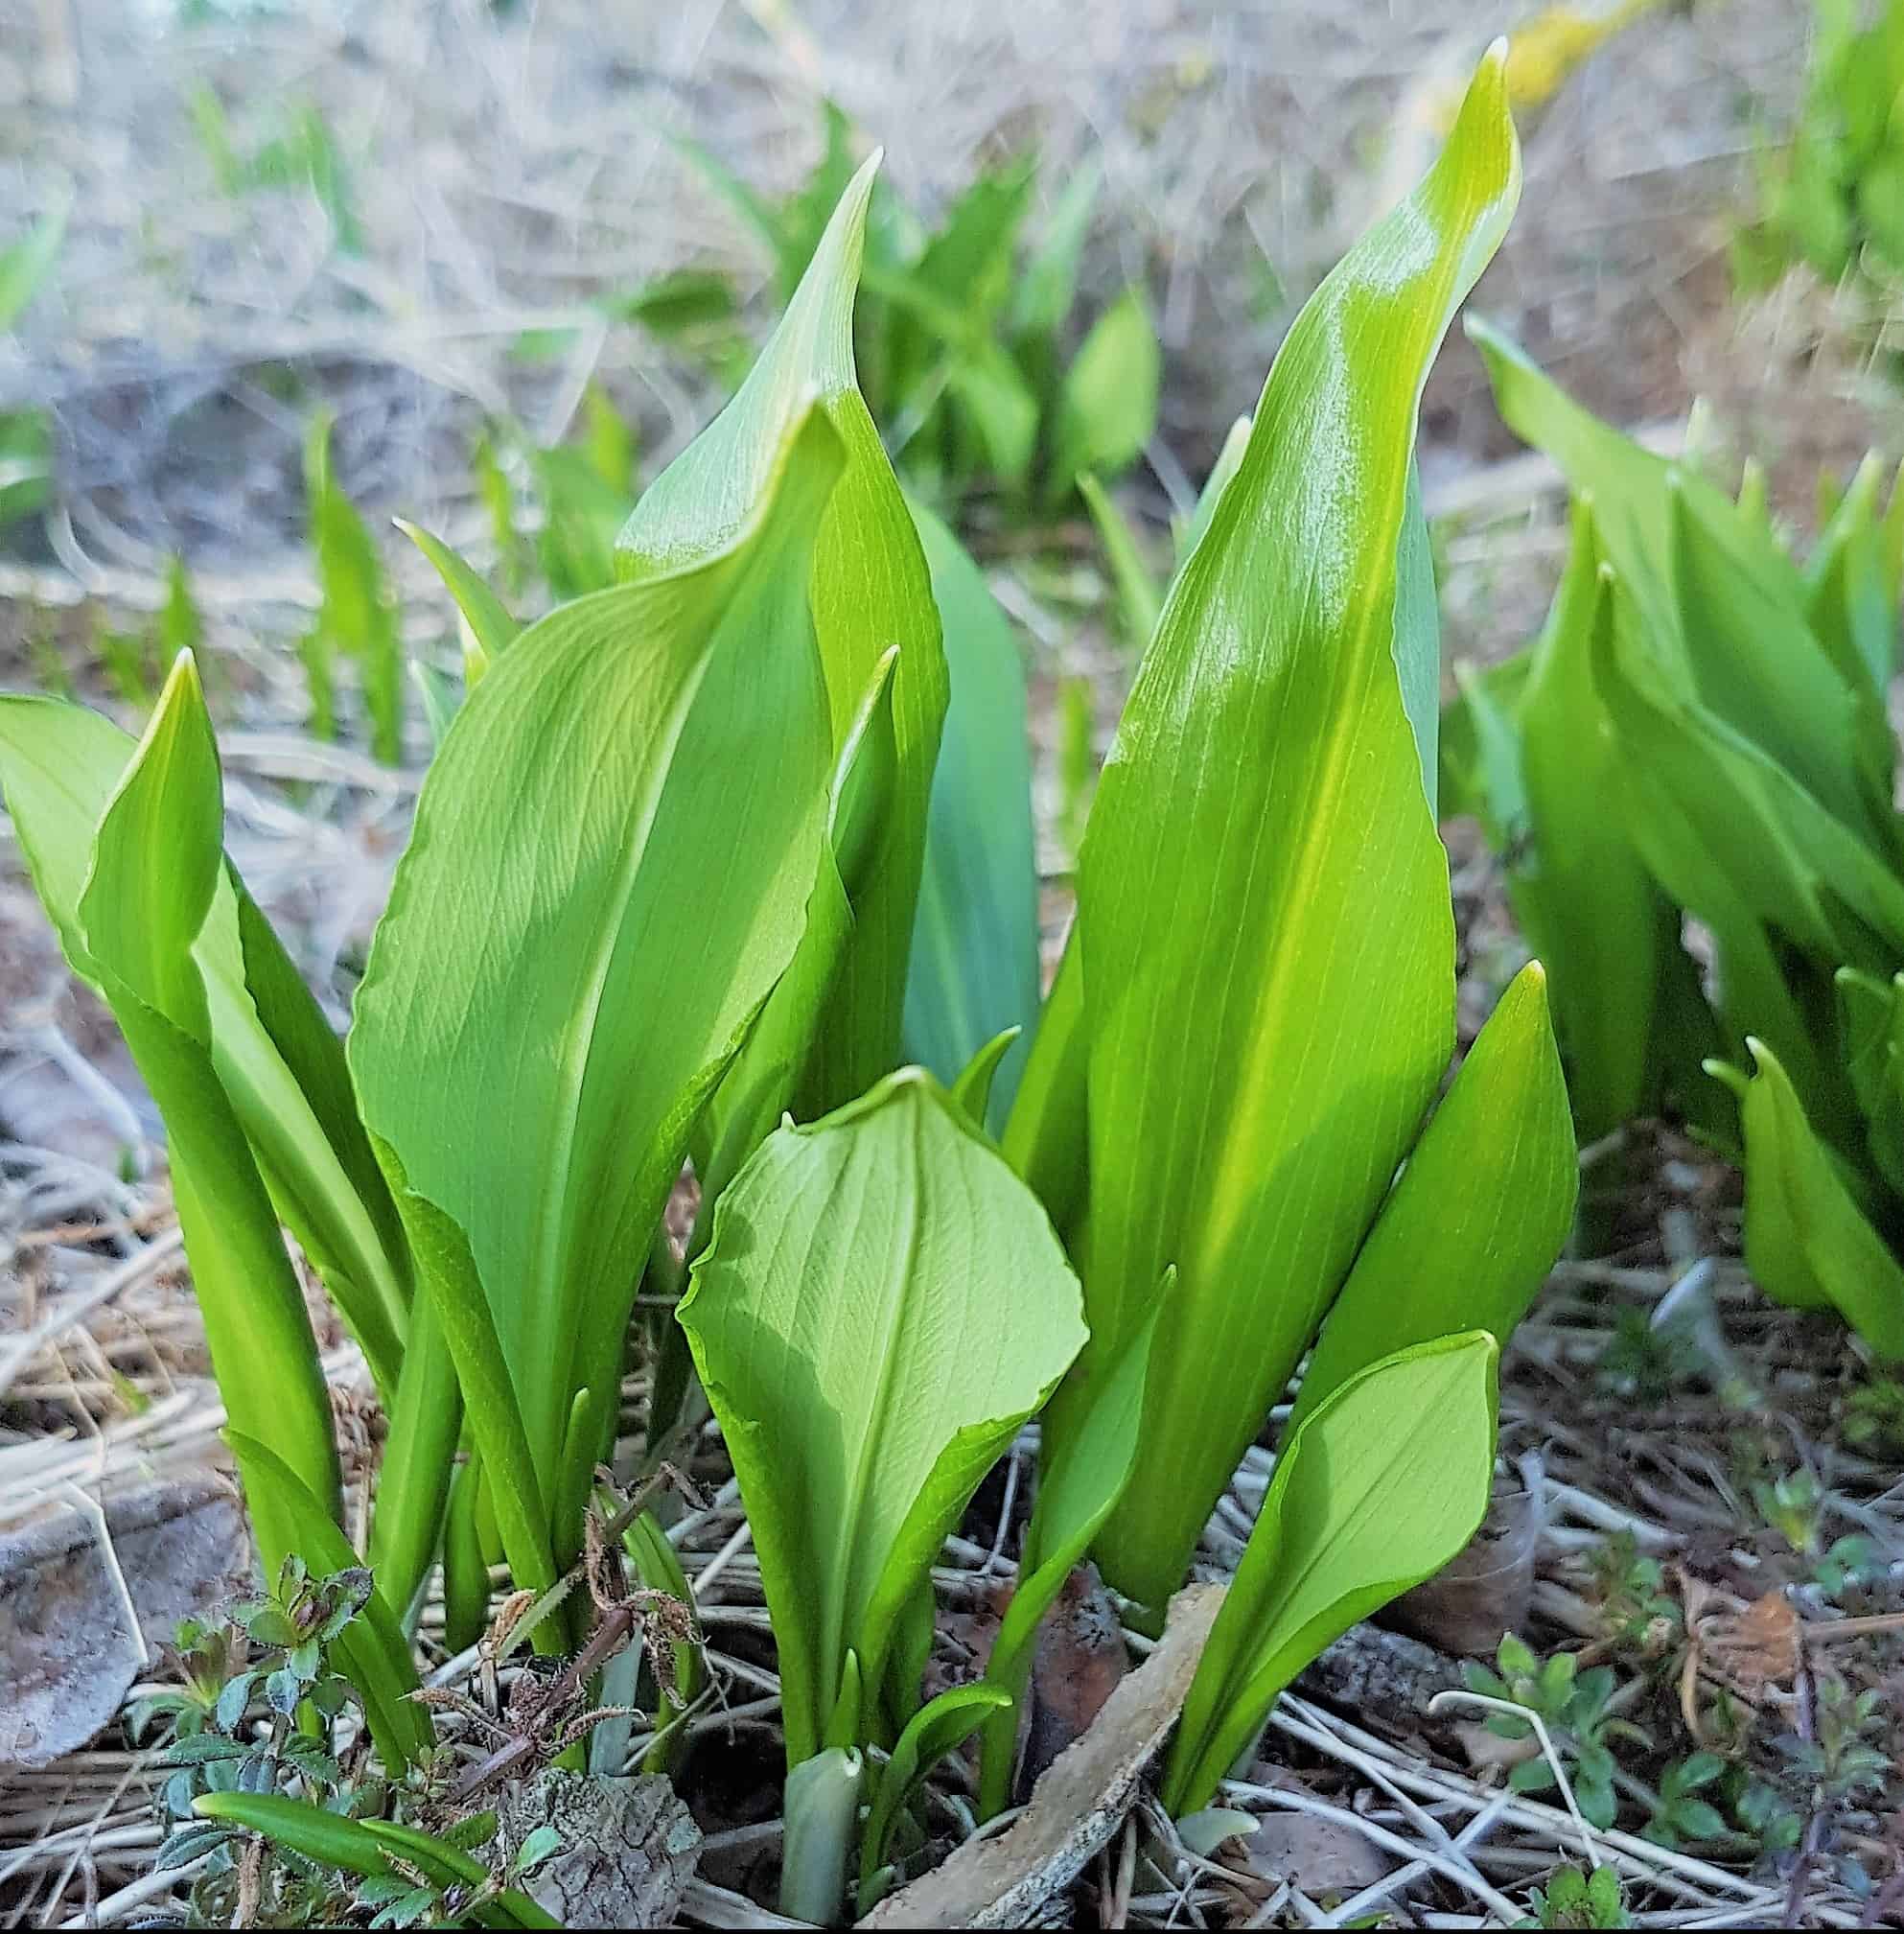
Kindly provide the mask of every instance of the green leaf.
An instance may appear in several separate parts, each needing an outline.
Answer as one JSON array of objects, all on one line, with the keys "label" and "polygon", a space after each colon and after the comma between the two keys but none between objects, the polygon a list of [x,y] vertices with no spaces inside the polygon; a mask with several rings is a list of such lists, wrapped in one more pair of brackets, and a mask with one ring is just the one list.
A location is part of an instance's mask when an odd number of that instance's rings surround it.
[{"label": "green leaf", "polygon": [[[656,1737],[642,1758],[641,1770],[647,1773],[670,1773],[687,1736],[676,1720],[681,1711],[694,1704],[707,1675],[702,1646],[692,1642],[672,1642],[670,1649],[674,1691],[681,1705],[678,1710],[664,1698],[658,1698],[655,1710]],[[679,1556],[653,1512],[643,1511],[623,1534],[623,1544],[643,1588],[666,1594],[690,1609],[696,1602]]]},{"label": "green leaf", "polygon": [[310,641],[315,661],[325,664],[338,651],[356,660],[376,757],[387,765],[399,765],[403,757],[404,682],[400,623],[375,547],[360,515],[334,479],[330,448],[331,416],[320,411],[306,437],[305,469],[312,540],[316,550],[321,600]]},{"label": "green leaf", "polygon": [[1022,1030],[1012,1027],[1002,1031],[978,1051],[951,1085],[951,1098],[981,1130],[986,1126],[994,1081],[999,1065],[1016,1043]]},{"label": "green leaf", "polygon": [[1081,473],[1088,471],[1113,478],[1136,459],[1155,431],[1162,354],[1142,291],[1132,287],[1100,317],[1083,341],[1065,375],[1056,404],[1051,469],[1046,480],[1046,501],[1056,503],[1068,495]]},{"label": "green leaf", "polygon": [[853,928],[824,1016],[825,1086],[802,1097],[802,1112],[816,1114],[859,1093],[898,1060],[906,973],[925,844],[928,802],[947,692],[947,672],[926,559],[874,426],[855,386],[850,324],[876,155],[852,178],[778,329],[732,404],[647,490],[618,541],[618,569],[639,582],[731,547],[793,421],[817,399],[844,452],[845,470],[827,503],[811,563],[810,593],[836,756],[848,741],[880,662],[895,645],[900,650],[892,688],[897,768],[878,876],[853,903]]},{"label": "green leaf", "polygon": [[849,1650],[856,1653],[868,1687],[880,1687],[895,1621],[980,1480],[1045,1397],[1082,1341],[1078,1287],[1039,1206],[928,1076],[910,1069],[816,1125],[777,1130],[719,1200],[711,1242],[677,1312],[741,1481],[778,1640],[789,1765],[818,1752]]},{"label": "green leaf", "polygon": [[[950,691],[932,790],[904,1014],[904,1052],[949,1084],[983,1047],[1006,1029],[1030,1031],[1038,1014],[1037,897],[1025,672],[1017,639],[973,561],[936,515],[914,503],[913,513],[925,551],[942,624]],[[1009,1111],[1024,1058],[1023,1050],[1010,1057],[995,1085],[988,1112],[995,1126]]]},{"label": "green leaf", "polygon": [[1567,1238],[1578,1190],[1577,1152],[1540,965],[1530,962],[1502,995],[1411,1153],[1325,1320],[1291,1417],[1292,1430],[1350,1378],[1383,1356],[1460,1331],[1485,1330],[1503,1345],[1520,1321]]},{"label": "green leaf", "polygon": [[462,1400],[454,1362],[432,1299],[426,1294],[414,1307],[389,1418],[389,1427],[379,1470],[367,1559],[385,1597],[412,1630],[421,1609],[421,1596],[442,1537],[462,1415]]},{"label": "green leaf", "polygon": [[782,1914],[800,1922],[833,1926],[841,1922],[849,1845],[856,1820],[865,1765],[864,1756],[857,1751],[833,1744],[792,1766],[786,1782],[782,1809],[784,1821],[779,1903]]},{"label": "green leaf", "polygon": [[1876,1170],[1892,1192],[1904,1198],[1904,976],[1884,981],[1845,967],[1836,974],[1841,1030],[1847,1074],[1863,1122],[1865,1147]]},{"label": "green leaf", "polygon": [[1000,1687],[982,1681],[949,1688],[914,1714],[901,1731],[889,1761],[881,1773],[862,1836],[859,1914],[868,1913],[885,1889],[880,1883],[894,1829],[901,1810],[914,1802],[936,1764],[959,1749],[996,1711],[1012,1709],[1012,1696]]},{"label": "green leaf", "polygon": [[[512,1378],[490,1300],[486,1297],[468,1240],[454,1219],[411,1186],[395,1147],[380,1140],[377,1144],[409,1238],[423,1297],[434,1311],[433,1330],[453,1362],[470,1429],[481,1460],[485,1489],[518,1587],[538,1592],[548,1590],[556,1578],[548,1507],[554,1477],[538,1471],[518,1382]],[[555,1634],[545,1627],[546,1641],[552,1646]]]},{"label": "green leaf", "polygon": [[1484,356],[1500,411],[1511,427],[1558,461],[1576,493],[1590,496],[1598,545],[1639,615],[1652,675],[1675,703],[1703,710],[1788,772],[1802,776],[1824,810],[1853,832],[1885,843],[1896,837],[1885,781],[1894,756],[1857,667],[1835,663],[1805,622],[1805,591],[1796,568],[1753,524],[1749,515],[1687,465],[1652,454],[1576,406],[1502,336],[1474,322],[1468,331]]},{"label": "green leaf", "polygon": [[423,528],[401,518],[396,523],[436,569],[455,601],[466,632],[464,641],[466,684],[474,687],[490,663],[512,643],[522,629],[484,580],[447,545]]},{"label": "green leaf", "polygon": [[[216,1021],[197,949],[209,923],[233,912],[221,850],[222,795],[216,750],[192,658],[182,653],[136,749],[106,723],[67,706],[0,700],[0,768],[22,847],[70,960],[104,995],[167,1124],[174,1189],[208,1340],[233,1424],[273,1445],[316,1496],[336,1503],[338,1481],[330,1409],[304,1304],[268,1194],[215,1060]],[[267,1510],[256,1526],[269,1568],[290,1548],[287,1524]]]},{"label": "green leaf", "polygon": [[1008,1695],[1010,1705],[985,1721],[980,1804],[981,1818],[990,1818],[1008,1805],[1017,1744],[1019,1705],[1029,1683],[1037,1628],[1136,1470],[1145,1386],[1156,1319],[1152,1318],[1136,1334],[1092,1394],[1082,1426],[1041,1459],[1037,1500],[1020,1556],[1018,1580],[993,1643],[986,1677]]},{"label": "green leaf", "polygon": [[1340,1633],[1452,1560],[1479,1526],[1490,1496],[1495,1440],[1497,1344],[1478,1332],[1422,1344],[1382,1360],[1336,1387],[1287,1440],[1279,1456],[1268,1495],[1200,1660],[1166,1771],[1162,1800],[1174,1818],[1208,1805],[1232,1762],[1254,1736],[1282,1689]]},{"label": "green leaf", "polygon": [[1591,1143],[1647,1108],[1657,1095],[1661,1073],[1656,1015],[1668,957],[1679,950],[1679,919],[1609,802],[1619,797],[1624,781],[1623,749],[1594,682],[1595,640],[1611,638],[1614,621],[1612,588],[1600,577],[1591,513],[1577,503],[1568,564],[1546,625],[1532,649],[1518,709],[1527,813],[1526,855],[1511,874],[1512,903],[1532,946],[1552,974],[1556,1014],[1570,1065],[1570,1087],[1583,1139]]},{"label": "green leaf", "polygon": [[[824,833],[827,731],[805,594],[811,546],[838,469],[838,443],[818,412],[807,411],[762,463],[757,499],[734,514],[728,548],[557,610],[522,634],[472,692],[430,772],[359,995],[349,1055],[367,1125],[396,1156],[410,1191],[462,1233],[515,1388],[544,1503],[552,1504],[569,1407],[576,1389],[615,1386],[638,1270],[678,1171],[689,1129],[796,948]],[[504,1461],[482,1442],[486,1476],[499,1488]]]},{"label": "green leaf", "polygon": [[[1103,773],[1084,844],[1075,931],[1088,1046],[1089,1219],[1084,1271],[1092,1357],[1116,1352],[1149,1317],[1169,1266],[1178,1272],[1152,1351],[1142,1469],[1097,1540],[1095,1555],[1115,1587],[1158,1609],[1176,1586],[1207,1516],[1335,1293],[1437,1089],[1453,1044],[1452,927],[1446,873],[1405,697],[1424,681],[1396,655],[1431,649],[1432,627],[1398,605],[1422,588],[1415,572],[1399,573],[1419,389],[1452,312],[1496,246],[1519,193],[1519,159],[1496,50],[1481,65],[1443,157],[1419,190],[1351,249],[1295,322],[1271,371],[1242,460],[1170,594]],[[1047,1421],[1056,1441],[1073,1423],[1064,1392]]]},{"label": "green leaf", "polygon": [[1242,415],[1235,421],[1226,434],[1216,462],[1208,476],[1178,545],[1179,567],[1194,549],[1209,524],[1223,492],[1240,468],[1250,440],[1253,420]]},{"label": "green leaf", "polygon": [[453,1476],[442,1545],[442,1589],[445,1610],[445,1646],[454,1656],[479,1642],[487,1628],[490,1586],[481,1537],[477,1527],[478,1497],[482,1482],[479,1453],[472,1452],[466,1462]]},{"label": "green leaf", "polygon": [[1840,1164],[1807,1120],[1805,1109],[1777,1058],[1767,1045],[1753,1038],[1748,1044],[1756,1067],[1752,1079],[1714,1062],[1707,1067],[1741,1094],[1746,1153],[1745,1261],[1753,1278],[1773,1299],[1797,1309],[1835,1309],[1885,1361],[1904,1361],[1904,1270],[1847,1186]]}]

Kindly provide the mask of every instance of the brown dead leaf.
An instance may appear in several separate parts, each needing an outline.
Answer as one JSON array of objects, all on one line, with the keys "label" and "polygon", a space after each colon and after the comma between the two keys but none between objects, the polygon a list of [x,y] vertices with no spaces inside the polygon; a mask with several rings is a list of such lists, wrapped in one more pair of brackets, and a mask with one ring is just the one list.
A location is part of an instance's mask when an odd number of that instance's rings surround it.
[{"label": "brown dead leaf", "polygon": [[1363,1834],[1337,1821],[1300,1812],[1279,1812],[1264,1818],[1244,1844],[1244,1853],[1255,1876],[1271,1885],[1287,1880],[1312,1898],[1353,1895],[1383,1878],[1394,1863]]}]

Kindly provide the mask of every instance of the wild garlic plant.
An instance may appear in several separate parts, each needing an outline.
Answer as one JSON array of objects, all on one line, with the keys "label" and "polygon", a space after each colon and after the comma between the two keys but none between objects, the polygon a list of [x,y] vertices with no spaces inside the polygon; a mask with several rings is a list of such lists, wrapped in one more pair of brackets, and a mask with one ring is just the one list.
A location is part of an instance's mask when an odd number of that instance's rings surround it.
[{"label": "wild garlic plant", "polygon": [[[1164,1785],[1172,1808],[1199,1807],[1289,1679],[1339,1631],[1451,1557],[1479,1522],[1493,1473],[1497,1355],[1558,1249],[1574,1202],[1574,1146],[1538,967],[1516,981],[1454,1077],[1454,927],[1435,820],[1437,621],[1413,453],[1421,385],[1450,320],[1502,236],[1520,189],[1499,47],[1482,62],[1437,166],[1349,252],[1300,315],[1209,494],[1148,644],[1083,839],[1075,925],[1052,993],[1039,1003],[1022,669],[983,577],[946,530],[906,501],[855,384],[851,320],[875,159],[846,187],[768,347],[728,408],[648,489],[619,538],[616,583],[520,628],[474,571],[419,532],[466,617],[468,663],[340,1044],[221,850],[221,769],[193,660],[181,657],[139,741],[87,711],[27,697],[0,702],[0,774],[20,841],[74,968],[110,1002],[167,1121],[176,1202],[264,1561],[348,1567],[328,1398],[280,1224],[293,1232],[360,1346],[391,1423],[366,1555],[379,1582],[343,1659],[389,1763],[429,1746],[405,1622],[442,1550],[453,1625],[482,1616],[484,1524],[520,1588],[542,1592],[575,1559],[596,1468],[613,1454],[633,1303],[684,1158],[704,1191],[685,1293],[660,1340],[651,1446],[685,1412],[689,1362],[733,1458],[778,1643],[789,1774],[784,1904],[816,1920],[838,1915],[856,1839],[863,1903],[889,1883],[894,1825],[932,1761],[982,1727],[987,1807],[1005,1800],[1033,1633],[1068,1570],[1084,1553],[1154,1623],[1184,1578],[1205,1519],[1306,1355],[1311,1363],[1261,1518],[1206,1653]],[[1024,1422],[1044,1413],[1036,1508],[987,1682],[920,1706],[936,1550]],[[573,1646],[556,1616],[537,1643]]]}]

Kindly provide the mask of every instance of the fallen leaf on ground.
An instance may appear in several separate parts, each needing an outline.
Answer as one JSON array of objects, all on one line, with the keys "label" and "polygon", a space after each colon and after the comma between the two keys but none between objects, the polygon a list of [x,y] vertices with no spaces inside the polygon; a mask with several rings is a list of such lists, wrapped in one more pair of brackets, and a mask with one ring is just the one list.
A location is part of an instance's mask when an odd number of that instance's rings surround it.
[{"label": "fallen leaf on ground", "polygon": [[1174,1725],[1223,1596],[1221,1585],[1190,1586],[1172,1600],[1166,1633],[1151,1656],[1118,1687],[1081,1739],[1060,1757],[1038,1783],[1022,1816],[994,1839],[966,1842],[939,1868],[887,1899],[858,1924],[870,1928],[1000,1927],[1028,1925],[1111,1838],[1133,1800],[1140,1775]]},{"label": "fallen leaf on ground", "polygon": [[[61,1503],[45,1515],[0,1534],[0,1769],[35,1769],[86,1745],[111,1721],[143,1666],[91,1517]],[[250,1546],[238,1502],[227,1485],[209,1480],[151,1484],[106,1501],[104,1507],[109,1541],[148,1648],[155,1657],[186,1617],[205,1618],[250,1576]]]}]

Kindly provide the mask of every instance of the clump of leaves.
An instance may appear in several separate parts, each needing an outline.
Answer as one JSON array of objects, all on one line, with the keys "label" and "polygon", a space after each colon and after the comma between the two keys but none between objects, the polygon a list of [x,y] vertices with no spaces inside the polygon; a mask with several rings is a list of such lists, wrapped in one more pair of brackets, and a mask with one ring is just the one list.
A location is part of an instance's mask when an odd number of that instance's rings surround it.
[{"label": "clump of leaves", "polygon": [[[360,1567],[313,1578],[301,1558],[287,1555],[270,1590],[232,1602],[222,1626],[182,1625],[175,1641],[184,1685],[147,1695],[134,1709],[130,1721],[136,1732],[164,1719],[172,1729],[161,1760],[170,1770],[157,1802],[170,1829],[156,1861],[162,1870],[215,1856],[194,1885],[194,1903],[212,1913],[235,1897],[239,1850],[234,1829],[197,1817],[194,1804],[206,1794],[297,1794],[331,1810],[382,1802],[381,1783],[366,1794],[345,1777],[335,1751],[338,1722],[355,1703],[349,1682],[331,1667],[336,1643],[361,1615],[372,1592],[370,1573]],[[244,1881],[321,1924],[327,1894],[312,1895],[313,1876],[296,1866],[251,1874]]]},{"label": "clump of leaves", "polygon": [[1894,1459],[1904,1456],[1904,1380],[1889,1374],[1875,1373],[1851,1390],[1845,1403],[1841,1429],[1846,1445],[1866,1455]]},{"label": "clump of leaves", "polygon": [[[1808,554],[1795,555],[1766,514],[1761,478],[1749,475],[1735,501],[1688,463],[1652,454],[1582,408],[1498,332],[1474,323],[1504,419],[1561,465],[1574,493],[1572,546],[1545,627],[1524,654],[1467,678],[1443,745],[1450,805],[1477,812],[1509,865],[1509,892],[1521,928],[1550,968],[1576,1123],[1587,1141],[1643,1112],[1676,1112],[1712,1145],[1744,1157],[1744,1258],[1761,1288],[1791,1308],[1836,1310],[1886,1362],[1904,1358],[1904,822],[1894,804],[1898,746],[1884,706],[1895,664],[1904,569],[1904,497],[1870,457],[1835,500]],[[1709,977],[1685,944],[1688,920],[1704,926],[1714,957]]]},{"label": "clump of leaves", "polygon": [[1616,1869],[1597,1866],[1589,1873],[1571,1865],[1564,1865],[1551,1874],[1545,1888],[1535,1888],[1532,1898],[1533,1915],[1518,1924],[1525,1928],[1557,1929],[1624,1928],[1632,1925]]},{"label": "clump of leaves", "polygon": [[[1080,334],[1075,316],[1080,268],[1100,181],[1095,170],[1079,170],[1056,198],[1041,235],[1028,246],[1023,242],[1036,184],[1035,156],[1021,154],[981,171],[932,228],[882,183],[869,216],[864,296],[855,322],[859,378],[869,405],[913,485],[940,496],[957,496],[988,478],[1023,501],[1034,494],[1048,509],[1065,504],[1083,477],[1112,478],[1135,460],[1154,431],[1161,354],[1141,289],[1129,287]],[[682,148],[769,249],[783,299],[791,298],[821,240],[827,217],[854,172],[852,128],[830,102],[824,107],[823,155],[805,183],[782,199],[760,195],[696,143]]]},{"label": "clump of leaves", "polygon": [[1728,1771],[1728,1762],[1717,1753],[1702,1750],[1669,1765],[1659,1782],[1657,1805],[1642,1830],[1646,1838],[1668,1848],[1719,1838],[1728,1830],[1722,1814],[1702,1793],[1715,1785]]},{"label": "clump of leaves", "polygon": [[247,153],[238,148],[222,101],[207,82],[196,86],[188,103],[194,128],[221,192],[234,198],[267,190],[308,189],[329,219],[337,246],[347,255],[361,255],[365,242],[344,162],[328,122],[315,104],[305,101],[281,109],[281,126]]},{"label": "clump of leaves", "polygon": [[[1652,1743],[1643,1730],[1608,1711],[1619,1683],[1613,1667],[1600,1666],[1580,1670],[1575,1653],[1559,1652],[1543,1661],[1521,1639],[1508,1633],[1499,1643],[1494,1671],[1471,1661],[1463,1670],[1470,1690],[1538,1713],[1565,1764],[1581,1813],[1591,1825],[1603,1829],[1614,1826],[1618,1807],[1614,1786],[1615,1758],[1609,1741],[1622,1738],[1644,1748]],[[1519,1762],[1510,1772],[1509,1783],[1517,1792],[1542,1792],[1555,1785],[1555,1773],[1544,1753]],[[1492,1713],[1486,1720],[1487,1729],[1504,1740],[1524,1740],[1537,1736],[1531,1724],[1509,1713]]]},{"label": "clump of leaves", "polygon": [[1858,268],[1887,282],[1904,273],[1904,128],[1895,107],[1904,81],[1904,3],[1881,0],[1874,20],[1856,0],[1815,0],[1812,48],[1798,125],[1787,147],[1759,157],[1759,214],[1733,236],[1732,260],[1735,282],[1748,291],[1770,287],[1795,263],[1803,262],[1829,284]]},{"label": "clump of leaves", "polygon": [[1752,1486],[1752,1503],[1764,1524],[1778,1534],[1796,1555],[1807,1562],[1807,1579],[1831,1598],[1861,1579],[1875,1560],[1871,1540],[1861,1534],[1847,1534],[1825,1546],[1823,1528],[1826,1495],[1816,1474],[1807,1465],[1773,1478],[1756,1480]]},{"label": "clump of leaves", "polygon": [[[261,1550],[349,1573],[335,1425],[287,1224],[360,1343],[389,1421],[365,1559],[379,1586],[332,1641],[389,1776],[430,1762],[435,1732],[402,1619],[437,1560],[460,1441],[482,1488],[452,1530],[452,1628],[481,1621],[492,1527],[518,1592],[553,1606],[531,1639],[584,1676],[583,1605],[554,1590],[586,1543],[587,1501],[614,1436],[638,1283],[685,1156],[703,1188],[684,1296],[662,1312],[650,1450],[680,1418],[690,1354],[740,1483],[775,1634],[788,1759],[783,1901],[813,1920],[838,1916],[856,1842],[865,1899],[888,1884],[920,1769],[983,1727],[987,1808],[1009,1782],[1036,1625],[1083,1553],[1159,1623],[1216,1503],[1303,1359],[1310,1363],[1258,1526],[1201,1659],[1165,1781],[1173,1812],[1200,1808],[1291,1678],[1334,1637],[1450,1560],[1482,1519],[1495,1467],[1498,1360],[1571,1221],[1578,1166],[1540,968],[1521,972],[1456,1071],[1452,911],[1434,815],[1438,637],[1415,454],[1421,390],[1447,328],[1511,219],[1521,174],[1498,47],[1480,65],[1440,160],[1355,246],[1294,322],[1148,644],[1081,840],[1078,916],[1051,1000],[1039,1004],[1022,664],[972,560],[902,492],[855,380],[851,335],[875,170],[847,183],[763,356],[726,410],[645,490],[614,548],[615,584],[521,627],[469,565],[419,533],[464,617],[467,696],[446,722],[341,1043],[222,850],[222,773],[193,655],[181,652],[137,743],[95,714],[32,698],[0,699],[0,771],[20,842],[74,969],[106,997],[165,1119],[181,1224]],[[924,1702],[934,1554],[996,1456],[1042,1410],[1038,1502],[986,1687]],[[198,1793],[195,1809],[369,1879],[405,1870],[514,1914],[479,1861],[275,1791]],[[268,1625],[265,1700],[308,1643]],[[1035,1031],[1009,1105],[990,1098],[1015,1028]],[[1567,1713],[1585,1751],[1610,1723],[1588,1699]]]},{"label": "clump of leaves", "polygon": [[1589,1560],[1594,1596],[1606,1629],[1606,1637],[1615,1647],[1633,1651],[1649,1660],[1662,1656],[1675,1644],[1683,1626],[1683,1612],[1678,1600],[1664,1589],[1664,1571],[1659,1560],[1641,1552],[1633,1532],[1622,1529],[1592,1550]]}]

